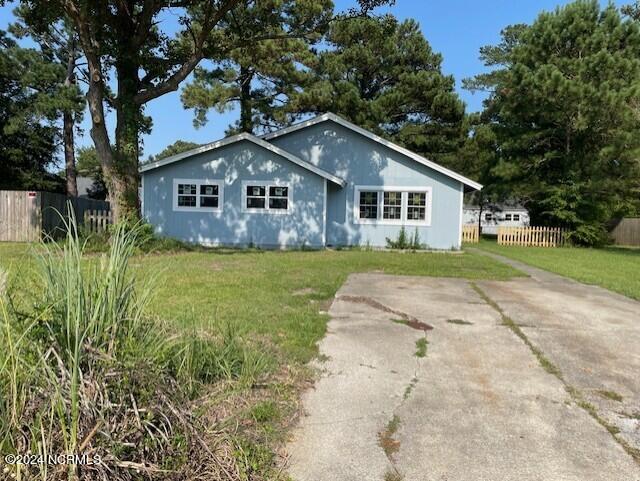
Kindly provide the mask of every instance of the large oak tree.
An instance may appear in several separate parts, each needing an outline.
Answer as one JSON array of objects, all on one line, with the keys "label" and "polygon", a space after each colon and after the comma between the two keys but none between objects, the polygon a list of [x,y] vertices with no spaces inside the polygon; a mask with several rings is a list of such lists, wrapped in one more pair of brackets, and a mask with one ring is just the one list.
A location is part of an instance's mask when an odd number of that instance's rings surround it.
[{"label": "large oak tree", "polygon": [[[260,0],[22,0],[22,5],[36,13],[69,17],[73,25],[86,60],[89,77],[87,100],[92,123],[91,135],[103,168],[113,203],[112,207],[118,219],[138,216],[138,165],[140,150],[140,134],[151,129],[151,120],[143,114],[147,103],[178,88],[181,82],[187,78],[208,52],[219,50],[228,51],[237,45],[231,45],[218,24],[235,8],[244,7]],[[116,118],[115,139],[112,145],[107,126],[105,113],[107,108],[114,109]],[[382,0],[359,0],[364,11],[386,2]],[[247,36],[237,40],[248,45],[255,40],[250,31]],[[169,15],[177,20],[178,28],[174,29],[165,19]]]}]

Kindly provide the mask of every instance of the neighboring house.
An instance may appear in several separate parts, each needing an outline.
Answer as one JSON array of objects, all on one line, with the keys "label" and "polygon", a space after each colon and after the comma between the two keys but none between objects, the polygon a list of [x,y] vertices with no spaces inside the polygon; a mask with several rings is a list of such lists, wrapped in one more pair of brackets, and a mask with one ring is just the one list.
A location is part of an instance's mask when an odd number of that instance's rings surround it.
[{"label": "neighboring house", "polygon": [[367,245],[384,248],[387,238],[395,238],[403,225],[411,236],[417,229],[421,243],[436,249],[457,249],[461,246],[463,193],[481,189],[481,185],[332,114],[328,113],[261,137],[242,133],[141,167],[142,187],[142,213],[158,234],[205,245],[252,245],[264,247],[313,247]]},{"label": "neighboring house", "polygon": [[88,198],[90,190],[94,183],[94,179],[90,177],[81,176],[77,176],[76,178],[78,197]]},{"label": "neighboring house", "polygon": [[512,227],[520,227],[529,226],[530,222],[530,218],[527,209],[518,204],[512,204],[507,203],[503,204],[491,204],[483,208],[481,213],[479,206],[465,206],[463,211],[464,223],[478,225],[478,216],[481,215],[481,222],[480,222],[482,233],[487,234],[497,234],[497,230],[499,226]]}]

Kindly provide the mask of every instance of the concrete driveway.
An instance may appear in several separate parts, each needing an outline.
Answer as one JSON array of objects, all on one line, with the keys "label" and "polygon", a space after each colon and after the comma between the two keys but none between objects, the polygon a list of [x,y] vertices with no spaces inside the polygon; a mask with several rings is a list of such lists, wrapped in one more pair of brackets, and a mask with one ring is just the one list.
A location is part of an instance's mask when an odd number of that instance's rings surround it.
[{"label": "concrete driveway", "polygon": [[459,279],[388,276],[380,274],[352,274],[331,305],[328,333],[321,345],[321,378],[302,400],[305,413],[288,446],[289,472],[295,481],[347,480],[551,481],[640,481],[640,310],[639,303],[598,288],[587,286],[515,263],[533,277],[503,282],[470,282]]}]

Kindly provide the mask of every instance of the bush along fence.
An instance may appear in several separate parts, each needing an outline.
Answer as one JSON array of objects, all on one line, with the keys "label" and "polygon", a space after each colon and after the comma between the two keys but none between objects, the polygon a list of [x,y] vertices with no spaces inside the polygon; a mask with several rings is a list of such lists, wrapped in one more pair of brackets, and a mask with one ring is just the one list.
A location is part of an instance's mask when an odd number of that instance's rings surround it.
[{"label": "bush along fence", "polygon": [[479,225],[463,225],[462,230],[462,243],[479,243]]},{"label": "bush along fence", "polygon": [[86,210],[84,213],[84,228],[90,232],[95,233],[105,232],[107,230],[108,226],[113,224],[113,213],[109,210]]},{"label": "bush along fence", "polygon": [[552,247],[561,247],[567,244],[567,231],[561,228],[549,227],[498,227],[497,239],[498,245],[517,246]]},{"label": "bush along fence", "polygon": [[35,191],[18,191],[0,190],[0,241],[27,242],[37,241],[44,237],[57,237],[65,234],[65,225],[63,221],[69,214],[69,204],[72,208],[76,219],[82,222],[86,210],[91,209],[105,211],[110,211],[109,202],[83,198],[66,197],[68,196],[56,193]]}]

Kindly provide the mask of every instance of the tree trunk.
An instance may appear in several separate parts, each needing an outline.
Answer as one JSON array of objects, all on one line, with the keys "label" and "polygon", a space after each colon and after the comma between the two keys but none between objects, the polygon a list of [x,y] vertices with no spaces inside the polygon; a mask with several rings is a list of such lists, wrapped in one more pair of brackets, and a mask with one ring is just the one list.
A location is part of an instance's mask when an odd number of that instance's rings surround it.
[{"label": "tree trunk", "polygon": [[132,220],[138,220],[140,216],[138,198],[139,174],[138,170],[140,125],[144,122],[141,107],[133,100],[138,91],[138,65],[134,58],[123,56],[116,64],[116,70],[118,81],[118,101],[116,105],[115,154],[116,171],[111,173],[113,190],[112,197],[117,207],[119,220],[127,219]]},{"label": "tree trunk", "polygon": [[[66,110],[63,113],[63,137],[65,164],[66,184],[66,190],[68,196],[78,197],[77,182],[77,177],[74,142],[74,134],[73,130],[75,122],[73,112]],[[68,49],[67,70],[64,85],[68,87],[76,84],[75,72],[76,64],[76,58],[75,39],[73,34],[70,34],[68,40]]]},{"label": "tree trunk", "polygon": [[74,135],[73,131],[74,125],[74,118],[72,113],[64,110],[63,115],[63,137],[65,161],[66,187],[67,195],[75,197],[78,197],[77,182],[77,175],[75,159],[74,144]]},{"label": "tree trunk", "polygon": [[253,76],[253,74],[248,67],[241,66],[240,71],[241,86],[240,99],[240,127],[242,132],[253,133],[252,107],[251,88],[251,83]]}]

